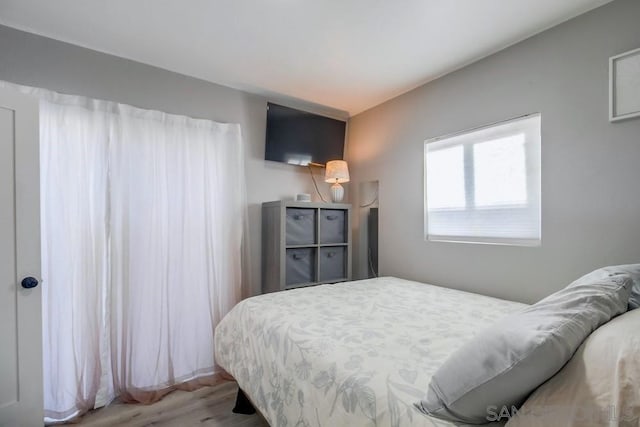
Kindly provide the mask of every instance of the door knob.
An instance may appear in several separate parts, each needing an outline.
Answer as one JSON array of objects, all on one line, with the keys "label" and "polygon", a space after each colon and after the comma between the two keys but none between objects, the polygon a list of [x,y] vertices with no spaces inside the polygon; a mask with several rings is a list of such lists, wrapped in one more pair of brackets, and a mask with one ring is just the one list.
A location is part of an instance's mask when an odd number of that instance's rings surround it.
[{"label": "door knob", "polygon": [[33,277],[25,277],[21,282],[22,287],[26,289],[30,289],[36,287],[39,283],[37,279]]}]

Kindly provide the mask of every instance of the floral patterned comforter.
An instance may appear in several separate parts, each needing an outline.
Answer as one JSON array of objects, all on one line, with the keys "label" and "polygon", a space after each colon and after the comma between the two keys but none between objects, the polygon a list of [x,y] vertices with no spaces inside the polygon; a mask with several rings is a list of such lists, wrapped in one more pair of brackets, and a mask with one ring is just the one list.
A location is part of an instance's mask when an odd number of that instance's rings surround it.
[{"label": "floral patterned comforter", "polygon": [[522,304],[391,277],[373,279],[312,287],[262,295],[242,301],[221,321],[215,332],[215,355],[217,364],[231,374],[272,426],[450,426],[454,424],[423,415],[412,405],[423,397],[431,376],[450,354],[478,331],[503,316],[524,307]]}]

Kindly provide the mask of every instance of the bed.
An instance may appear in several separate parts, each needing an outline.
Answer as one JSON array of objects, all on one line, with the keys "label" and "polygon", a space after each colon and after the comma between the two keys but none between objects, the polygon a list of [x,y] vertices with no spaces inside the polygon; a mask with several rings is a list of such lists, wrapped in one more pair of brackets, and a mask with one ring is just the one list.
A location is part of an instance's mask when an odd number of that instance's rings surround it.
[{"label": "bed", "polygon": [[215,334],[216,362],[236,380],[239,386],[272,426],[450,426],[456,424],[423,415],[413,405],[423,397],[431,376],[450,354],[473,335],[499,318],[522,308],[523,304],[390,277],[385,277],[267,294],[241,301],[220,323]]}]

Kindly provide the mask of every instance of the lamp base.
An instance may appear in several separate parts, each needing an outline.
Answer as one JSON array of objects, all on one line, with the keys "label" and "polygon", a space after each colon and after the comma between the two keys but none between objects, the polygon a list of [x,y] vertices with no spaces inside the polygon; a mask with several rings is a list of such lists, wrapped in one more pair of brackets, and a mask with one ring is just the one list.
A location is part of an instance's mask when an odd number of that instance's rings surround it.
[{"label": "lamp base", "polygon": [[331,189],[331,198],[332,202],[337,203],[342,202],[342,201],[344,197],[344,188],[338,183],[336,183],[331,186],[330,191]]}]

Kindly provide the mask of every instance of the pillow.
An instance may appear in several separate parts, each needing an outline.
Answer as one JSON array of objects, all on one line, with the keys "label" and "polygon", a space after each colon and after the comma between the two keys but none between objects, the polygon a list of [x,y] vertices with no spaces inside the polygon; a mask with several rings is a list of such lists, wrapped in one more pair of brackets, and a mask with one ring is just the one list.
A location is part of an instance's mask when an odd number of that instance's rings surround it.
[{"label": "pillow", "polygon": [[606,278],[571,285],[516,313],[507,316],[477,335],[450,356],[432,377],[425,398],[416,405],[422,412],[435,417],[474,424],[487,423],[494,412],[500,412],[502,408],[520,405],[532,391],[560,370],[590,333],[613,317],[626,311],[632,284],[631,278],[627,275],[614,275]]},{"label": "pillow", "polygon": [[622,315],[602,326],[588,337],[572,358],[562,370],[533,393],[507,424],[507,427],[545,427],[553,425],[560,425],[569,427],[636,426],[640,425],[640,364],[638,358],[640,354],[640,309]]},{"label": "pillow", "polygon": [[633,281],[633,285],[629,302],[628,309],[640,308],[640,264],[626,264],[628,265],[609,266],[598,269],[580,278],[571,284],[570,286],[594,280],[612,276],[618,274],[628,274]]}]

